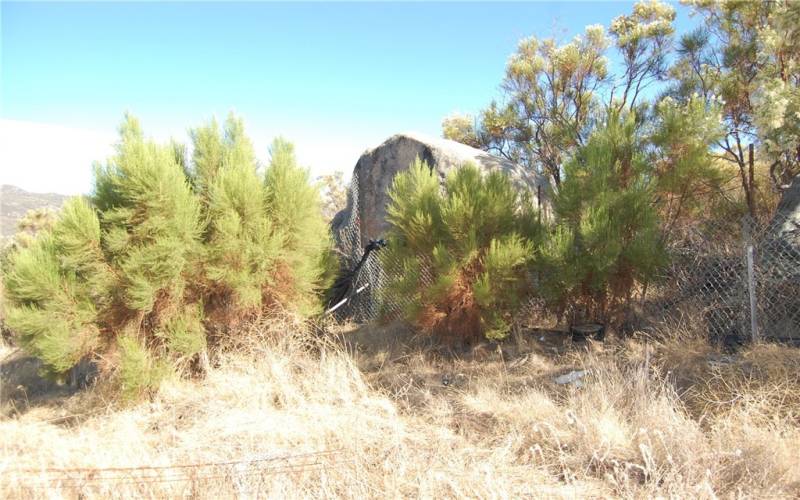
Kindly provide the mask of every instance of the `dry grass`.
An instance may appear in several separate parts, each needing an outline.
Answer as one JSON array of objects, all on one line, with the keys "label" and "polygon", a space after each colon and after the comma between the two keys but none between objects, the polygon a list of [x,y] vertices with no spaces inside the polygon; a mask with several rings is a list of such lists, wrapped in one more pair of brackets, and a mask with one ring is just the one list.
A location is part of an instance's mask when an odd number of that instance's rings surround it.
[{"label": "dry grass", "polygon": [[[153,400],[129,407],[117,407],[104,402],[102,384],[89,391],[4,411],[0,426],[0,496],[7,498],[157,497],[190,495],[205,498],[248,496],[284,498],[315,497],[379,498],[388,497],[471,497],[492,498],[553,497],[796,498],[800,493],[799,352],[795,349],[759,344],[729,359],[693,338],[672,338],[660,342],[624,341],[585,349],[565,349],[558,343],[520,336],[500,350],[484,346],[456,359],[417,343],[408,331],[396,326],[356,331],[343,335],[344,342],[319,344],[294,324],[274,322],[243,349],[222,354],[204,381],[171,380]],[[588,369],[581,386],[555,384],[553,378],[575,369]],[[58,415],[65,409],[90,415],[75,420]]]}]

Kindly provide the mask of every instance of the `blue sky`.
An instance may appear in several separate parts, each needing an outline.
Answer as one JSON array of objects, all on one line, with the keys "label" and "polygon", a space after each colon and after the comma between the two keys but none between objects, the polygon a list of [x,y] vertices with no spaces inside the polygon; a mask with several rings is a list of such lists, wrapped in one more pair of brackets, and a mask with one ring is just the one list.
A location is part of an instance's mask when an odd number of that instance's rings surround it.
[{"label": "blue sky", "polygon": [[[139,116],[147,133],[157,139],[186,139],[186,129],[234,110],[243,117],[261,158],[267,159],[267,147],[273,136],[282,135],[296,143],[299,159],[317,175],[339,169],[349,173],[361,152],[395,133],[412,130],[437,136],[442,118],[454,111],[474,113],[496,96],[505,63],[520,38],[531,35],[569,39],[590,24],[608,24],[615,16],[630,12],[631,2],[493,3],[225,3],[5,3],[1,4],[2,26],[0,72],[0,160],[3,166],[0,181],[39,191],[84,192],[90,189],[92,160],[107,157],[124,110]],[[678,6],[680,31],[691,25],[685,8]]]}]

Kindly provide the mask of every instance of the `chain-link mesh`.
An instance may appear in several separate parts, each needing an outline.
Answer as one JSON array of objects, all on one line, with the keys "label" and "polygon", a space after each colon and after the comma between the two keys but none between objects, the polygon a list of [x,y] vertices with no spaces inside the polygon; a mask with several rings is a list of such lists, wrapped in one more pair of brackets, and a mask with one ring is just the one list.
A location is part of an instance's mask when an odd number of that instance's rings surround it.
[{"label": "chain-link mesh", "polygon": [[[368,322],[378,319],[394,319],[402,316],[404,310],[412,298],[391,293],[387,285],[391,277],[398,277],[404,272],[402,263],[391,259],[383,252],[378,251],[370,253],[360,270],[353,278],[348,302],[338,313],[342,316],[357,322]],[[343,266],[347,269],[353,269],[359,261],[368,242],[361,232],[360,207],[357,173],[354,173],[348,192],[347,219],[340,222],[334,230],[334,235]],[[429,286],[432,282],[430,271],[423,267],[420,274],[420,282],[422,286]]]},{"label": "chain-link mesh", "polygon": [[642,311],[636,316],[638,323],[633,328],[645,328],[680,320],[707,332],[712,339],[738,338],[746,336],[748,331],[749,317],[744,235],[742,224],[707,221],[667,233],[667,248],[669,264],[654,280],[642,288],[639,304]]},{"label": "chain-link mesh", "polygon": [[755,318],[753,335],[757,337],[772,337],[796,341],[800,340],[800,225],[797,218],[785,216],[779,213],[771,222],[761,227],[756,227],[750,239],[753,250],[753,288]]},{"label": "chain-link mesh", "polygon": [[800,341],[800,240],[796,221],[779,213],[770,222],[760,222],[747,217],[704,221],[667,233],[669,264],[657,279],[643,288],[641,298],[637,305],[636,328],[646,328],[681,321],[701,330],[715,340],[762,338]]},{"label": "chain-link mesh", "polygon": [[[622,327],[631,330],[644,330],[675,321],[689,322],[715,339],[773,338],[800,341],[800,227],[797,220],[779,213],[770,222],[759,222],[746,218],[716,218],[667,231],[666,236],[669,264],[658,277],[637,290],[631,302],[630,321]],[[379,318],[390,319],[400,317],[412,298],[394,293],[387,284],[404,273],[402,262],[393,262],[387,253],[372,252],[353,281],[352,290],[350,300],[338,313],[357,322],[369,322]],[[367,243],[361,232],[358,179],[355,173],[349,189],[347,220],[341,221],[334,232],[344,265],[350,270],[357,264]],[[557,318],[544,307],[544,303],[535,293],[538,276],[531,275],[533,296],[524,301],[514,317],[514,323],[528,327],[551,328],[556,326]],[[423,266],[419,279],[424,288],[433,282],[430,271]]]}]

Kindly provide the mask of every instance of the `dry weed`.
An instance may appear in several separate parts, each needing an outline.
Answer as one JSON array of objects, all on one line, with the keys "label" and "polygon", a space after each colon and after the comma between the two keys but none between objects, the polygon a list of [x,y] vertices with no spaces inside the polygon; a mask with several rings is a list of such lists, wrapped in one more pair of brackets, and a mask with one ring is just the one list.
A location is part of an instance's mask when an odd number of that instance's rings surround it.
[{"label": "dry weed", "polygon": [[[483,345],[460,357],[445,356],[398,325],[343,334],[340,341],[321,341],[299,323],[272,316],[250,330],[214,360],[205,380],[169,380],[155,398],[124,409],[92,400],[94,414],[80,422],[69,420],[47,421],[53,406],[34,406],[0,422],[2,457],[0,461],[0,495],[7,498],[156,497],[189,495],[203,498],[239,496],[368,498],[399,497],[450,498],[612,497],[643,498],[795,497],[800,494],[800,424],[797,418],[797,350],[760,344],[728,358],[701,343],[694,344],[683,338],[625,342],[563,352],[539,346],[534,338],[520,338],[504,348]],[[588,370],[580,385],[554,383],[554,377],[575,370]],[[74,395],[60,402],[67,405],[83,395]]]}]

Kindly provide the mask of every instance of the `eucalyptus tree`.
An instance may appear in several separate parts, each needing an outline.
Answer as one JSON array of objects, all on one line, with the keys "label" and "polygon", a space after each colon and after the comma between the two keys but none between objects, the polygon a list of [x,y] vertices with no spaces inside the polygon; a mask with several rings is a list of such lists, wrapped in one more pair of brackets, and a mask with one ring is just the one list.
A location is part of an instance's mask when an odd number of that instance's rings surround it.
[{"label": "eucalyptus tree", "polygon": [[722,121],[724,133],[715,144],[715,157],[736,166],[749,214],[756,215],[758,189],[756,172],[757,154],[768,165],[773,187],[785,186],[800,166],[800,125],[800,94],[797,87],[800,82],[800,37],[797,26],[800,21],[800,5],[790,1],[723,1],[691,0],[686,2],[703,18],[703,25],[682,37],[677,49],[677,59],[671,69],[674,86],[670,94],[686,101],[700,96],[708,104],[716,103],[722,106]]},{"label": "eucalyptus tree", "polygon": [[[547,175],[556,190],[562,182],[564,165],[578,148],[586,144],[587,139],[608,108],[632,110],[641,103],[642,97],[654,83],[664,79],[667,73],[667,55],[672,42],[675,10],[669,5],[654,0],[635,4],[632,13],[615,18],[608,31],[601,25],[588,26],[582,34],[561,45],[554,39],[527,38],[522,40],[508,62],[502,86],[502,98],[481,111],[473,124],[471,118],[457,115],[446,118],[443,123],[443,132],[446,137],[493,152]],[[622,73],[615,76],[610,70],[607,52],[612,44],[622,57]]]}]

